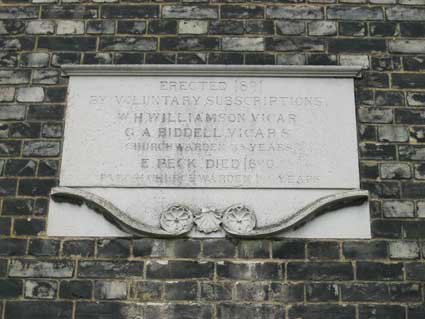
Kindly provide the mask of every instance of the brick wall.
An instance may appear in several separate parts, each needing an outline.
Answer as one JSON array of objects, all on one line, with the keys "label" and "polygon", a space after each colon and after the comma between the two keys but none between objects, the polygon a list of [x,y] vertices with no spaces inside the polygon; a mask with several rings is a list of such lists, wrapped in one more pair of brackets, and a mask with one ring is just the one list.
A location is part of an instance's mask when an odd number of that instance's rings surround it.
[{"label": "brick wall", "polygon": [[[206,318],[369,319],[425,319],[424,293],[425,269],[425,23],[425,0],[309,0],[295,0],[241,3],[230,0],[184,0],[180,3],[150,0],[32,0],[2,0],[0,4],[0,260],[0,318],[5,319],[67,319]],[[262,240],[252,241],[225,240],[93,239],[58,239],[45,237],[46,205],[50,188],[57,184],[61,147],[67,79],[60,76],[59,66],[66,63],[103,64],[164,63],[362,65],[367,67],[362,79],[356,80],[361,177],[363,188],[370,190],[373,239],[369,241]]]}]

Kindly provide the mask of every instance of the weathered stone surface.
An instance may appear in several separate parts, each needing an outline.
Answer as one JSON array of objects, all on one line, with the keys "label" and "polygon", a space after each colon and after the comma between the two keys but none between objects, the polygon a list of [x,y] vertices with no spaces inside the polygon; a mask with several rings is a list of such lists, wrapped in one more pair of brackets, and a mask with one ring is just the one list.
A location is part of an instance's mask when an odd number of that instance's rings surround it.
[{"label": "weathered stone surface", "polygon": [[329,7],[327,11],[327,15],[328,19],[354,20],[383,20],[384,16],[383,13],[382,8],[376,7],[363,7],[357,6],[359,7],[349,6],[332,6],[334,7]]},{"label": "weathered stone surface", "polygon": [[400,6],[390,6],[385,9],[388,20],[401,21],[423,21],[425,18],[425,9],[423,8],[410,7]]},{"label": "weathered stone surface", "polygon": [[309,6],[268,6],[266,10],[266,14],[268,18],[277,19],[323,19],[323,9],[319,7]]},{"label": "weathered stone surface", "polygon": [[223,50],[230,51],[264,51],[264,39],[262,38],[246,38],[230,37],[226,37],[222,39],[222,46]]},{"label": "weathered stone surface", "polygon": [[208,6],[177,6],[179,5],[172,6],[166,5],[162,7],[162,17],[165,18],[189,19],[216,19],[218,16],[218,12],[216,7]]},{"label": "weathered stone surface", "polygon": [[24,88],[19,88],[17,92],[17,97],[16,97],[18,102],[42,102],[44,99],[44,91],[42,87],[28,87]]},{"label": "weathered stone surface", "polygon": [[209,22],[200,20],[201,21],[193,20],[183,20],[178,22],[178,33],[181,34],[206,34],[208,31],[208,23]]},{"label": "weathered stone surface", "polygon": [[41,261],[26,259],[19,260],[14,260],[10,263],[9,270],[9,277],[29,277],[44,278],[48,277],[55,278],[65,278],[73,276],[74,268],[74,262],[67,260],[59,260]]}]

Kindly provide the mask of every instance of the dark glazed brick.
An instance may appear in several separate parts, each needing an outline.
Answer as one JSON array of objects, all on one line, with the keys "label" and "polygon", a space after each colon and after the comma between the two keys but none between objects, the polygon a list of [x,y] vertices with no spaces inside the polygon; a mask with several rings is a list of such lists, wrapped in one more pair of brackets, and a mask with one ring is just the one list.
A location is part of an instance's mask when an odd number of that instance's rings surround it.
[{"label": "dark glazed brick", "polygon": [[92,294],[93,285],[91,281],[82,281],[75,280],[71,281],[62,281],[60,284],[60,290],[59,294],[60,298],[69,299],[90,299]]},{"label": "dark glazed brick", "polygon": [[286,38],[266,38],[266,49],[272,51],[284,51],[288,52],[293,51],[324,51],[325,47],[324,40],[320,39],[311,38],[305,37],[288,37]]},{"label": "dark glazed brick", "polygon": [[209,30],[209,34],[217,35],[220,34],[242,34],[244,31],[244,25],[242,21],[235,21],[229,20],[231,21],[212,21],[210,24]]},{"label": "dark glazed brick", "polygon": [[257,282],[238,282],[235,286],[236,296],[236,300],[241,301],[257,301],[255,302],[267,301],[269,298],[269,284],[265,283]]},{"label": "dark glazed brick", "polygon": [[156,50],[157,46],[157,40],[154,38],[130,37],[102,37],[100,43],[100,50],[106,50],[119,51],[123,50],[140,51],[152,51]]},{"label": "dark glazed brick", "polygon": [[329,52],[334,53],[362,53],[366,52],[367,53],[372,51],[375,52],[381,52],[386,50],[386,44],[384,40],[359,39],[329,39],[328,48]]},{"label": "dark glazed brick", "polygon": [[133,255],[136,257],[164,257],[165,255],[165,240],[158,239],[142,238],[143,239],[138,239],[133,241]]},{"label": "dark glazed brick", "polygon": [[176,62],[176,54],[174,53],[146,53],[146,64],[175,64]]},{"label": "dark glazed brick", "polygon": [[57,186],[57,180],[51,179],[44,179],[40,180],[34,179],[24,179],[20,181],[18,192],[20,195],[29,196],[48,196],[50,193],[51,188]]},{"label": "dark glazed brick", "polygon": [[41,127],[40,123],[20,122],[22,123],[14,123],[9,126],[9,135],[10,137],[21,138],[38,138],[40,135]]},{"label": "dark glazed brick", "polygon": [[0,19],[35,19],[38,17],[38,13],[39,9],[37,6],[13,6],[7,7],[9,6],[4,6],[0,8]]},{"label": "dark glazed brick", "polygon": [[20,154],[21,142],[19,141],[10,141],[0,140],[0,157],[8,157],[17,156]]},{"label": "dark glazed brick", "polygon": [[409,280],[425,281],[425,264],[423,263],[416,262],[414,263],[407,263],[405,264],[406,278]]},{"label": "dark glazed brick", "polygon": [[418,199],[423,199],[423,198],[425,191],[425,183],[409,183],[405,182],[407,183],[402,183],[402,191],[403,197],[407,198]]},{"label": "dark glazed brick", "polygon": [[58,240],[48,239],[32,239],[29,244],[28,255],[37,256],[57,256],[59,253],[60,243]]},{"label": "dark glazed brick", "polygon": [[389,286],[389,290],[390,296],[391,301],[400,302],[420,302],[422,297],[421,290],[421,286],[418,284],[411,284],[407,283],[409,284],[392,284]]},{"label": "dark glazed brick", "polygon": [[200,286],[200,296],[201,300],[210,301],[220,301],[231,300],[232,298],[232,284],[228,282],[202,282]]},{"label": "dark glazed brick", "polygon": [[379,160],[395,160],[396,158],[396,149],[394,145],[382,144],[378,144],[366,143],[360,145],[360,154],[362,159]]},{"label": "dark glazed brick", "polygon": [[363,36],[367,35],[367,24],[362,22],[342,22],[340,23],[339,24],[339,33],[340,35],[351,36]]},{"label": "dark glazed brick", "polygon": [[372,69],[376,71],[384,71],[401,70],[402,67],[401,58],[397,56],[384,56],[382,57],[372,57]]},{"label": "dark glazed brick", "polygon": [[270,286],[270,300],[274,301],[286,303],[293,302],[302,302],[304,299],[304,284],[285,284],[274,282],[272,282]]},{"label": "dark glazed brick", "polygon": [[337,63],[337,57],[336,55],[316,54],[312,54],[307,56],[308,62],[307,64],[310,65],[336,65]]},{"label": "dark glazed brick", "polygon": [[58,103],[65,102],[67,89],[66,87],[56,87],[52,88],[47,88],[45,91],[45,97],[47,102],[54,102]]},{"label": "dark glazed brick", "polygon": [[128,34],[144,34],[146,33],[146,29],[147,23],[144,21],[134,21],[130,20],[128,21],[118,21],[118,24],[117,33]]},{"label": "dark glazed brick", "polygon": [[355,319],[355,307],[351,305],[317,305],[311,304],[309,305],[296,305],[289,308],[289,315],[288,319],[296,319],[300,318],[307,319],[323,319],[324,313],[327,319]]},{"label": "dark glazed brick", "polygon": [[43,49],[47,49],[55,51],[91,51],[96,49],[96,37],[46,37],[40,36],[38,43],[38,48]]},{"label": "dark glazed brick", "polygon": [[405,124],[418,124],[420,125],[425,124],[425,110],[409,109],[399,109],[395,110],[395,119],[396,123]]},{"label": "dark glazed brick", "polygon": [[418,56],[410,57],[412,56],[407,56],[403,58],[403,65],[405,70],[412,71],[418,71],[425,70],[425,56],[421,55],[423,56]]},{"label": "dark glazed brick", "polygon": [[26,240],[21,239],[9,238],[1,238],[0,241],[0,256],[20,256],[25,255],[26,245]]},{"label": "dark glazed brick", "polygon": [[3,204],[2,211],[2,215],[31,215],[34,205],[34,201],[31,199],[17,199],[14,198],[10,199],[4,199]]},{"label": "dark glazed brick", "polygon": [[324,280],[333,280],[337,281],[342,280],[353,280],[354,277],[352,264],[348,262],[343,262],[339,263],[335,262],[312,262],[308,263],[294,262],[289,262],[287,266],[287,275],[289,280],[313,280],[317,281]]},{"label": "dark glazed brick", "polygon": [[17,180],[15,179],[0,179],[0,196],[12,196],[16,194]]},{"label": "dark glazed brick", "polygon": [[387,247],[386,242],[382,241],[366,241],[358,242],[352,241],[354,242],[343,242],[343,254],[345,258],[355,259],[359,260],[376,259],[383,259],[388,257]]},{"label": "dark glazed brick", "polygon": [[378,319],[405,319],[405,309],[403,306],[395,305],[359,305],[359,319],[367,319],[371,318]]},{"label": "dark glazed brick", "polygon": [[214,265],[210,262],[180,261],[151,261],[146,265],[147,269],[146,277],[149,279],[169,279],[204,278],[212,278],[214,270]]},{"label": "dark glazed brick", "polygon": [[9,218],[2,218],[4,217],[0,218],[0,235],[10,235],[11,229],[11,219]]},{"label": "dark glazed brick", "polygon": [[115,63],[118,64],[143,64],[145,55],[144,53],[116,53],[115,56]]},{"label": "dark glazed brick", "polygon": [[97,243],[97,256],[100,257],[129,257],[130,253],[130,241],[126,239],[105,239],[103,240],[99,240]]},{"label": "dark glazed brick", "polygon": [[57,302],[35,301],[11,301],[6,303],[5,312],[5,319],[54,319],[72,319],[72,302]]},{"label": "dark glazed brick", "polygon": [[5,174],[7,176],[33,176],[35,175],[36,165],[37,165],[35,161],[31,160],[9,160],[6,165]]},{"label": "dark glazed brick", "polygon": [[85,278],[91,277],[92,278],[115,278],[138,277],[142,277],[143,273],[144,261],[121,261],[80,261],[79,266],[78,277]]},{"label": "dark glazed brick", "polygon": [[[378,166],[376,163],[360,163],[360,175],[362,178],[369,179],[376,179],[379,177],[379,173]],[[367,126],[362,126],[360,129],[360,135],[362,139],[367,139],[372,140],[376,139],[376,134],[374,128],[375,127]]]},{"label": "dark glazed brick", "polygon": [[177,239],[175,240],[170,240],[166,242],[166,255],[171,257],[182,258],[198,258],[201,253],[201,243],[199,240],[183,239]]},{"label": "dark glazed brick", "polygon": [[425,23],[417,22],[409,22],[403,23],[404,22],[400,23],[400,31],[402,36],[411,37],[424,37],[425,35]]},{"label": "dark glazed brick", "polygon": [[238,304],[224,303],[217,306],[217,317],[224,319],[253,319],[258,318],[277,319],[284,318],[285,314],[285,310],[283,306],[279,305],[255,304]]},{"label": "dark glazed brick", "polygon": [[173,20],[154,20],[149,22],[148,31],[149,34],[176,34],[177,32],[177,21]]},{"label": "dark glazed brick", "polygon": [[339,246],[337,242],[323,242],[317,241],[319,242],[312,242],[307,244],[307,248],[308,254],[309,259],[314,259],[318,260],[322,259],[326,260],[327,259],[338,259],[339,257]]},{"label": "dark glazed brick", "polygon": [[312,284],[307,284],[306,287],[306,292],[307,300],[310,301],[314,302],[327,301],[338,301],[339,299],[339,292],[338,285],[334,284],[327,284],[316,283]]},{"label": "dark glazed brick", "polygon": [[113,19],[120,18],[128,19],[137,18],[154,18],[158,17],[159,10],[157,5],[139,5],[135,6],[123,5],[103,5],[101,14],[102,18],[108,18],[106,19],[113,18]]},{"label": "dark glazed brick", "polygon": [[389,37],[396,36],[399,34],[398,28],[396,23],[386,22],[373,22],[375,23],[370,23],[370,32],[371,36]]},{"label": "dark glazed brick", "polygon": [[226,262],[218,262],[216,268],[217,266],[217,274],[219,278],[226,279],[253,280],[254,278],[258,280],[280,280],[280,265],[277,263],[262,262],[254,263],[230,262],[224,261]]},{"label": "dark glazed brick", "polygon": [[362,182],[361,184],[361,188],[369,191],[372,198],[374,197],[383,198],[400,198],[400,187],[398,182]]},{"label": "dark glazed brick", "polygon": [[154,301],[162,299],[163,293],[163,282],[151,281],[139,281],[134,284],[132,291],[133,297],[141,301]]},{"label": "dark glazed brick", "polygon": [[181,37],[177,38],[167,37],[163,37],[160,41],[160,49],[163,50],[172,50],[170,51],[187,50],[191,51],[198,50],[215,50],[219,49],[219,39],[215,38],[211,38],[199,37],[200,38],[192,37]]},{"label": "dark glazed brick", "polygon": [[379,283],[357,283],[355,284],[345,284],[341,285],[341,289],[342,301],[350,301],[363,302],[372,301],[379,302],[388,301],[390,298],[387,284]]},{"label": "dark glazed brick", "polygon": [[1,279],[0,282],[0,298],[17,298],[21,296],[22,294],[23,289],[23,285],[21,280],[11,279]]},{"label": "dark glazed brick", "polygon": [[374,262],[357,262],[357,279],[360,280],[368,280],[366,281],[373,280],[375,281],[380,280],[402,280],[403,276],[403,265],[398,263],[391,264]]},{"label": "dark glazed brick", "polygon": [[14,226],[14,233],[19,236],[25,235],[28,236],[36,236],[41,232],[45,230],[45,220],[37,219],[15,219]]},{"label": "dark glazed brick", "polygon": [[94,248],[95,244],[94,240],[68,240],[63,243],[63,255],[66,256],[73,256],[90,257],[94,255]]},{"label": "dark glazed brick", "polygon": [[393,74],[392,75],[392,86],[396,88],[409,88],[424,89],[425,87],[425,75],[423,74],[417,74],[399,73],[395,73]]},{"label": "dark glazed brick", "polygon": [[[402,228],[403,232],[405,238],[410,239],[421,239],[425,238],[425,221],[421,220],[422,221],[412,222],[405,222],[402,224]],[[418,198],[423,198],[418,195]]]},{"label": "dark glazed brick", "polygon": [[98,8],[95,6],[70,5],[58,6],[51,6],[47,5],[42,7],[42,18],[45,19],[96,19],[98,16],[97,12]]},{"label": "dark glazed brick", "polygon": [[230,239],[208,239],[203,242],[203,256],[210,258],[230,258],[235,257],[236,251],[236,243]]},{"label": "dark glazed brick", "polygon": [[265,240],[253,240],[251,241],[243,241],[239,242],[238,247],[238,258],[269,258],[270,256],[270,242]]},{"label": "dark glazed brick", "polygon": [[264,16],[264,7],[260,6],[248,5],[239,6],[241,5],[224,5],[222,6],[221,7],[221,18],[226,19],[238,19],[259,18],[263,18]]},{"label": "dark glazed brick", "polygon": [[197,291],[198,287],[197,282],[187,281],[180,282],[165,282],[165,292],[164,296],[166,300],[182,300],[193,301],[197,299]]},{"label": "dark glazed brick", "polygon": [[372,232],[372,236],[378,238],[401,238],[401,222],[399,221],[384,220],[378,219],[380,220],[376,220],[372,221],[371,228]]},{"label": "dark glazed brick", "polygon": [[411,305],[413,306],[408,306],[408,318],[411,319],[421,319],[425,317],[425,305]]},{"label": "dark glazed brick", "polygon": [[302,240],[297,241],[287,240],[282,240],[278,241],[272,241],[272,258],[287,259],[305,259],[305,244]]},{"label": "dark glazed brick", "polygon": [[239,64],[243,64],[243,54],[239,53],[210,53],[209,56],[209,61],[208,59],[209,64],[231,64],[235,65]]},{"label": "dark glazed brick", "polygon": [[38,175],[39,176],[56,176],[58,175],[59,165],[59,161],[53,160],[40,160],[39,164]]}]

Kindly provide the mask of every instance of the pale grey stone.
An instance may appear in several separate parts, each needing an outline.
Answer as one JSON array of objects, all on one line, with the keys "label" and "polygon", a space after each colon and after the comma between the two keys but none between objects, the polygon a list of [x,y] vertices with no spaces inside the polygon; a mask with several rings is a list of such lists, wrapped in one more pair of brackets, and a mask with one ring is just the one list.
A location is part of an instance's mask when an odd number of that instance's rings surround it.
[{"label": "pale grey stone", "polygon": [[361,66],[367,69],[369,68],[370,64],[368,55],[349,55],[341,54],[339,58],[340,58],[340,65],[344,65],[348,66],[352,65],[353,66]]},{"label": "pale grey stone", "polygon": [[393,40],[389,41],[389,51],[395,53],[425,53],[425,40],[414,40],[408,39],[410,40]]},{"label": "pale grey stone", "polygon": [[389,218],[410,217],[414,217],[414,203],[410,201],[398,201],[394,200],[392,201],[385,201],[383,204],[383,212],[384,216]]},{"label": "pale grey stone", "polygon": [[370,0],[370,3],[375,4],[396,4],[397,0]]},{"label": "pale grey stone", "polygon": [[379,141],[388,142],[407,142],[409,139],[409,135],[408,130],[406,127],[400,126],[379,126],[378,129],[378,135]]},{"label": "pale grey stone", "polygon": [[381,178],[386,179],[402,179],[402,178],[406,179],[411,178],[411,170],[409,164],[403,163],[389,163],[387,164],[381,164],[380,167],[380,172]]},{"label": "pale grey stone", "polygon": [[60,152],[60,142],[52,141],[28,141],[24,143],[23,151],[23,155],[26,156],[36,156],[45,157],[58,156]]},{"label": "pale grey stone", "polygon": [[58,20],[57,23],[57,30],[56,32],[58,35],[63,34],[83,34],[85,29],[83,21],[62,20]]},{"label": "pale grey stone", "polygon": [[42,87],[26,87],[24,88],[18,88],[17,95],[17,101],[22,102],[40,102],[44,100],[44,91]]},{"label": "pale grey stone", "polygon": [[202,20],[183,20],[178,22],[178,33],[181,34],[206,34],[208,31],[208,21]]},{"label": "pale grey stone", "polygon": [[30,21],[27,26],[26,29],[26,33],[31,34],[53,34],[55,30],[55,25],[53,21],[45,20],[41,20],[39,21]]},{"label": "pale grey stone", "polygon": [[23,120],[25,117],[26,107],[23,105],[0,105],[0,120]]},{"label": "pale grey stone", "polygon": [[0,87],[0,102],[9,102],[13,101],[15,93],[15,88],[13,87]]},{"label": "pale grey stone", "polygon": [[47,67],[49,62],[49,53],[37,52],[35,53],[30,53],[21,55],[21,66],[38,68],[43,67]]},{"label": "pale grey stone", "polygon": [[424,21],[425,19],[425,8],[412,7],[398,6],[389,6],[384,10],[386,11],[386,15],[388,20],[401,21]]},{"label": "pale grey stone", "polygon": [[367,107],[362,107],[358,109],[359,120],[363,123],[383,123],[381,124],[388,123],[392,123],[393,119],[393,113],[391,109]]},{"label": "pale grey stone", "polygon": [[425,218],[425,201],[418,201],[417,204],[417,214],[419,218]]},{"label": "pale grey stone", "polygon": [[226,51],[264,51],[264,38],[260,37],[252,37],[248,38],[236,37],[224,37],[222,40],[222,49]]},{"label": "pale grey stone", "polygon": [[389,242],[389,250],[390,258],[399,259],[415,259],[419,258],[420,254],[420,248],[417,242],[409,241],[397,241],[393,242]]},{"label": "pale grey stone", "polygon": [[306,64],[306,60],[305,55],[301,54],[278,54],[277,57],[277,64],[284,65],[304,65]]},{"label": "pale grey stone", "polygon": [[57,70],[46,69],[43,69],[39,70],[34,70],[33,72],[33,76],[32,83],[35,84],[56,84],[59,82],[59,78],[60,72]]},{"label": "pale grey stone", "polygon": [[276,22],[275,20],[276,31],[278,34],[285,35],[300,35],[304,33],[305,31],[305,23],[300,21],[285,21],[277,20]]},{"label": "pale grey stone", "polygon": [[55,278],[68,278],[73,276],[74,268],[74,261],[54,260],[47,261],[31,260],[28,259],[24,260],[11,260],[9,266],[9,277],[37,277],[42,278],[46,277]]},{"label": "pale grey stone", "polygon": [[25,280],[25,297],[30,299],[34,298],[39,299],[52,299],[56,298],[57,292],[57,286],[58,286],[57,282],[48,280]]},{"label": "pale grey stone", "polygon": [[408,92],[407,95],[407,102],[409,106],[425,106],[425,94],[417,92]]},{"label": "pale grey stone", "polygon": [[110,300],[115,299],[125,299],[127,296],[127,283],[124,281],[120,281],[114,280],[116,281],[96,281],[95,283],[94,294],[95,292],[95,297],[101,299],[106,299]]},{"label": "pale grey stone", "polygon": [[[4,123],[0,122],[0,138],[8,138],[9,136],[9,125],[6,123]],[[5,163],[5,161],[2,161],[2,166],[0,172],[0,176],[3,171]]]},{"label": "pale grey stone", "polygon": [[336,22],[332,21],[314,21],[308,24],[309,35],[316,36],[325,36],[336,35],[337,31],[337,26]]}]

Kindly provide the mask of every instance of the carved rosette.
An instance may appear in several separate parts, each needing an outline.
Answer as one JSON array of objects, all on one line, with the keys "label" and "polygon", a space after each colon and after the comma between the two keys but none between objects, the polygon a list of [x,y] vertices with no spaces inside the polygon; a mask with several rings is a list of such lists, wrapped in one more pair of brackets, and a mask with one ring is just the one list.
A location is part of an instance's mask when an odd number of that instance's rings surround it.
[{"label": "carved rosette", "polygon": [[230,230],[235,233],[244,234],[248,233],[254,229],[256,225],[256,218],[254,212],[245,206],[241,205],[234,205],[236,206],[229,207],[224,213],[222,221],[224,227]]},{"label": "carved rosette", "polygon": [[160,217],[160,224],[161,228],[168,232],[177,234],[178,233],[183,233],[187,232],[191,230],[193,226],[193,215],[191,211],[187,207],[180,205],[173,205],[163,212]]},{"label": "carved rosette", "polygon": [[196,225],[198,230],[207,234],[221,230],[220,226],[222,222],[222,213],[220,212],[216,209],[208,208],[203,208],[199,213],[195,214],[194,221]]}]

